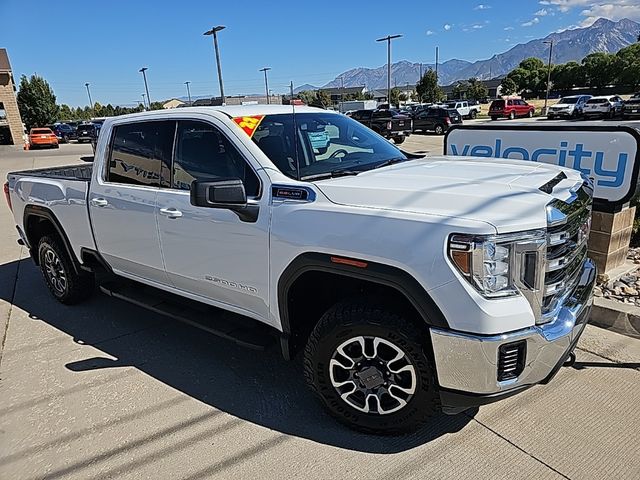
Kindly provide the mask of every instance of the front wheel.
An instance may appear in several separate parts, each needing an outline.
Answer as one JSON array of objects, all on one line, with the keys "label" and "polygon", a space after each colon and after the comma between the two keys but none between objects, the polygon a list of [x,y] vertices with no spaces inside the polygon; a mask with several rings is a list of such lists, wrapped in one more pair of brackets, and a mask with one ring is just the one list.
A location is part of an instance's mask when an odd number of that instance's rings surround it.
[{"label": "front wheel", "polygon": [[40,267],[46,284],[53,296],[60,302],[64,304],[76,304],[88,298],[94,290],[94,275],[85,271],[76,272],[73,266],[72,260],[58,238],[51,236],[45,236],[40,239],[38,246],[38,255]]},{"label": "front wheel", "polygon": [[426,337],[417,327],[392,311],[361,301],[354,301],[337,304],[325,313],[310,335],[304,354],[305,376],[307,383],[333,416],[343,423],[359,431],[382,434],[398,434],[415,430],[439,410],[439,398],[436,388],[434,369],[418,339]]},{"label": "front wheel", "polygon": [[444,127],[441,125],[436,125],[434,129],[435,134],[438,135],[443,135],[444,133]]},{"label": "front wheel", "polygon": [[472,119],[476,119],[477,115],[477,112],[474,110],[473,109],[470,113],[470,118]]},{"label": "front wheel", "polygon": [[511,120],[515,119],[516,115],[515,116],[515,111],[511,111],[509,114],[508,118]]},{"label": "front wheel", "polygon": [[394,143],[397,144],[401,144],[405,141],[406,137],[404,136],[395,136],[397,137],[393,137]]},{"label": "front wheel", "polygon": [[491,116],[491,120],[494,121],[498,120],[498,117],[496,116]]}]

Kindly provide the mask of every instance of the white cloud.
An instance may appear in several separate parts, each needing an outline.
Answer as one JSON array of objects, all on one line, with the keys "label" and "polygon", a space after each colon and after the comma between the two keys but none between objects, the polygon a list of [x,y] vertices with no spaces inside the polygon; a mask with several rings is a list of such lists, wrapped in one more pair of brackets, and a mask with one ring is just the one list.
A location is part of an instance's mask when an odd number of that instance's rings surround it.
[{"label": "white cloud", "polygon": [[480,4],[475,7],[474,6],[474,10],[486,10],[492,8],[490,5],[482,4]]},{"label": "white cloud", "polygon": [[452,27],[452,25],[450,24],[445,24],[443,27],[445,31],[449,31]]},{"label": "white cloud", "polygon": [[545,16],[549,14],[549,11],[545,8],[543,8],[539,10],[533,15],[538,16]]},{"label": "white cloud", "polygon": [[470,28],[475,29],[480,29],[484,28],[484,25],[476,24],[475,24]]},{"label": "white cloud", "polygon": [[427,36],[430,36],[435,34],[435,32],[431,30],[427,30],[426,33]]},{"label": "white cloud", "polygon": [[525,22],[520,25],[523,27],[529,27],[539,23],[540,21],[538,17],[534,17],[532,20]]},{"label": "white cloud", "polygon": [[640,20],[640,0],[543,0],[539,2],[541,5],[552,6],[561,12],[566,13],[576,8],[582,8],[580,15],[584,17],[581,23],[582,26],[589,26],[599,18],[604,17],[615,21],[624,18],[628,18],[634,20]]},{"label": "white cloud", "polygon": [[510,26],[505,27],[503,30],[508,31],[514,30],[514,27]]}]

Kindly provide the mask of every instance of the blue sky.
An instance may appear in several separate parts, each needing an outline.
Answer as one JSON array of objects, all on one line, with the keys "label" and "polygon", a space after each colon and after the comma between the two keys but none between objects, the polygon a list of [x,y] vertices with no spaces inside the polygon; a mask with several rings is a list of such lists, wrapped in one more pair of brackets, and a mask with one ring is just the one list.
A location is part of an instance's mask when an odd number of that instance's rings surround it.
[{"label": "blue sky", "polygon": [[269,65],[270,90],[283,93],[289,83],[322,85],[347,69],[360,66],[376,67],[386,63],[386,48],[374,39],[389,34],[402,33],[405,37],[393,43],[393,60],[433,62],[435,45],[439,45],[441,62],[454,57],[471,61],[490,57],[513,46],[558,30],[588,24],[598,17],[640,19],[640,0],[503,0],[433,2],[405,0],[401,2],[326,0],[321,2],[236,0],[227,2],[192,0],[181,2],[161,0],[149,1],[110,0],[105,2],[48,1],[0,0],[0,18],[17,21],[3,21],[0,30],[0,47],[7,48],[15,75],[38,73],[48,80],[61,103],[84,105],[88,103],[84,83],[90,82],[93,101],[124,105],[140,101],[144,88],[139,68],[147,65],[150,96],[153,101],[186,95],[184,81],[191,81],[192,96],[219,95],[211,38],[201,34],[216,24],[227,25],[219,37],[226,94],[259,93],[264,91],[263,76],[257,69]]}]

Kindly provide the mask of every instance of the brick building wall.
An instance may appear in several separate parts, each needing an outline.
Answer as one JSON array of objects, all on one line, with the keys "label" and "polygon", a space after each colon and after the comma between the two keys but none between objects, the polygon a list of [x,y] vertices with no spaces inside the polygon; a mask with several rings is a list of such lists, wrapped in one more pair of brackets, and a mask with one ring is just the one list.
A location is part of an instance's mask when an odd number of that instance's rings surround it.
[{"label": "brick building wall", "polygon": [[2,106],[0,113],[4,112],[0,117],[0,128],[5,130],[8,126],[11,136],[12,144],[19,145],[23,143],[23,127],[16,99],[16,89],[7,53],[5,49],[0,48],[0,102]]}]

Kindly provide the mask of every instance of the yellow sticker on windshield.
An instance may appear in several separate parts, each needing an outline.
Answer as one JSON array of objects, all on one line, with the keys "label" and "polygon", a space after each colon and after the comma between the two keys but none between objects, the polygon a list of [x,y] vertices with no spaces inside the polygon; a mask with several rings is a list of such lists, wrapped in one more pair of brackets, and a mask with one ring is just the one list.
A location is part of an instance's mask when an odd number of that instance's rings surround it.
[{"label": "yellow sticker on windshield", "polygon": [[236,117],[232,119],[249,137],[252,137],[260,123],[264,117],[264,115],[256,115],[252,116],[248,116]]}]

